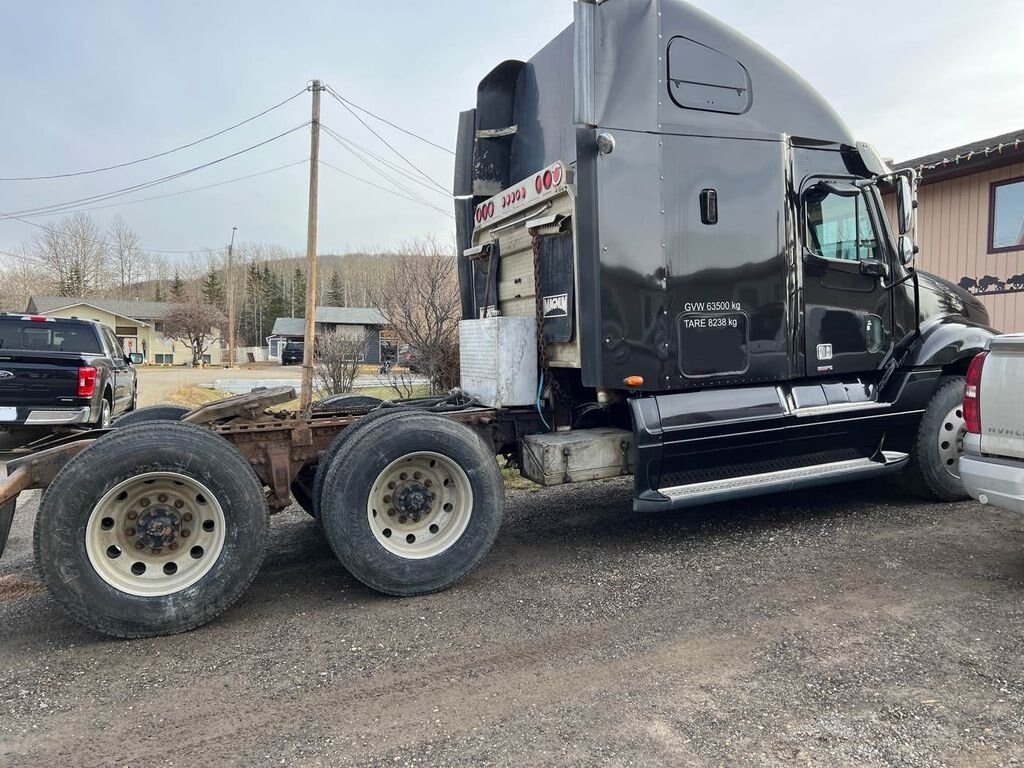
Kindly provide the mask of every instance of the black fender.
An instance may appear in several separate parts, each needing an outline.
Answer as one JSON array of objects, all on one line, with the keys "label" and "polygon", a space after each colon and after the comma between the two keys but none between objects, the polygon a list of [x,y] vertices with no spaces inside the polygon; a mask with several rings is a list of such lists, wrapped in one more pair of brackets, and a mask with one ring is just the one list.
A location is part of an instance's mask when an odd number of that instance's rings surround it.
[{"label": "black fender", "polygon": [[972,359],[978,354],[984,351],[990,339],[999,333],[990,327],[960,316],[946,316],[933,319],[921,327],[920,335],[910,348],[903,363],[903,368],[942,368],[951,372],[963,374]]}]

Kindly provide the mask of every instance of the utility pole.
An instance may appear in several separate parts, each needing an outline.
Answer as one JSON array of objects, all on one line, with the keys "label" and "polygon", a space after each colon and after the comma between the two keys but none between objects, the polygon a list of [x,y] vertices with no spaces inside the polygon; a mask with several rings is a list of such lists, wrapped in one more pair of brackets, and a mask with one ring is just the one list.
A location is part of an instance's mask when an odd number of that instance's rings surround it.
[{"label": "utility pole", "polygon": [[320,95],[323,88],[319,80],[313,80],[311,87],[312,94],[311,143],[309,171],[309,192],[307,234],[307,261],[304,348],[300,400],[300,409],[309,410],[312,400],[316,310],[318,187],[320,125]]},{"label": "utility pole", "polygon": [[232,226],[232,235],[228,250],[227,267],[227,291],[229,338],[228,344],[229,352],[229,368],[234,368],[236,361],[236,338],[235,297],[235,289],[233,273],[233,245],[237,228]]}]

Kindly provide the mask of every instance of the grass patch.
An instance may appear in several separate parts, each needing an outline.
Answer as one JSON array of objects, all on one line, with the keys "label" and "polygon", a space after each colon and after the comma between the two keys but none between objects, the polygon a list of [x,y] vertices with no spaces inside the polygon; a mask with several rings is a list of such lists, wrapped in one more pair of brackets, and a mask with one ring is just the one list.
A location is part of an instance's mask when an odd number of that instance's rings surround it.
[{"label": "grass patch", "polygon": [[181,387],[170,395],[165,402],[193,408],[231,396],[231,393],[190,384]]},{"label": "grass patch", "polygon": [[506,468],[504,465],[505,461],[503,457],[498,457],[498,461],[501,467],[501,472],[506,490],[520,490],[534,492],[538,491],[543,487],[522,476],[516,468]]}]

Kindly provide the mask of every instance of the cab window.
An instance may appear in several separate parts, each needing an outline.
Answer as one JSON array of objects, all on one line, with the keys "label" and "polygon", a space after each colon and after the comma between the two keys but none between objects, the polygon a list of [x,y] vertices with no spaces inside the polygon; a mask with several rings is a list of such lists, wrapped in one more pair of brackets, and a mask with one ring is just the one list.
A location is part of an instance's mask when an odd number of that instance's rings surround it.
[{"label": "cab window", "polygon": [[808,247],[814,253],[824,258],[845,261],[861,261],[881,258],[878,239],[874,230],[863,193],[852,196],[839,195],[832,192],[813,190],[807,197],[805,209],[807,220]]}]

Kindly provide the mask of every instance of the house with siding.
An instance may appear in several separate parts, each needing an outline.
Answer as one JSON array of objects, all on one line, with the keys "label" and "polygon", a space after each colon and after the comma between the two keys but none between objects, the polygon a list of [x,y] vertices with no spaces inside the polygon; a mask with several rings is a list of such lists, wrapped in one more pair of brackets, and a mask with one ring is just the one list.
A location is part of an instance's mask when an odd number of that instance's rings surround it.
[{"label": "house with siding", "polygon": [[[363,361],[369,363],[378,363],[385,359],[394,359],[396,351],[393,340],[388,332],[383,314],[374,308],[334,307],[316,307],[315,334],[340,333],[352,335],[365,334],[367,341]],[[269,359],[280,360],[283,347],[289,341],[303,341],[305,329],[305,318],[276,318],[271,336],[267,338]]]},{"label": "house with siding", "polygon": [[[116,300],[46,296],[31,296],[26,311],[30,314],[67,318],[97,320],[113,330],[126,353],[138,352],[143,354],[146,363],[164,365],[185,365],[192,361],[191,349],[183,342],[169,338],[163,334],[163,318],[174,305],[167,302]],[[220,364],[222,356],[221,345],[215,341],[204,357],[206,364]],[[215,328],[214,335],[219,335]]]},{"label": "house with siding", "polygon": [[[921,176],[917,233],[920,252],[917,263],[920,268],[949,280],[979,297],[988,309],[993,327],[1006,332],[1024,332],[1024,129],[894,164],[895,169],[915,168]],[[889,195],[888,205],[892,214],[893,204]]]}]

